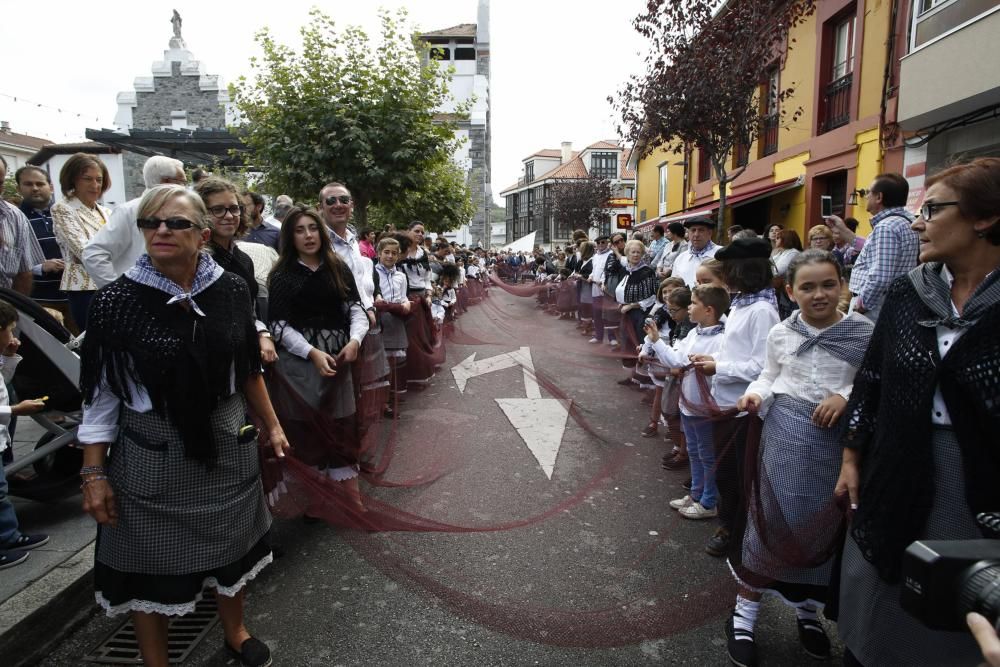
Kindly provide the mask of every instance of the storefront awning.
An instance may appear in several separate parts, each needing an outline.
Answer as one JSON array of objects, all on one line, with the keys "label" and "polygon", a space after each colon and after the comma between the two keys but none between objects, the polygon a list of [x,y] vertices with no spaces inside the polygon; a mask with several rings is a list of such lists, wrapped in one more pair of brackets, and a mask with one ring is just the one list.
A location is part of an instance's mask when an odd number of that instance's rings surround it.
[{"label": "storefront awning", "polygon": [[[735,207],[757,201],[803,185],[805,180],[804,175],[799,177],[782,181],[766,186],[737,194],[729,195],[727,199],[727,207]],[[648,229],[656,225],[667,225],[673,222],[681,222],[696,217],[710,216],[719,208],[719,200],[714,200],[713,202],[679,213],[662,216],[635,226],[636,231]]]}]

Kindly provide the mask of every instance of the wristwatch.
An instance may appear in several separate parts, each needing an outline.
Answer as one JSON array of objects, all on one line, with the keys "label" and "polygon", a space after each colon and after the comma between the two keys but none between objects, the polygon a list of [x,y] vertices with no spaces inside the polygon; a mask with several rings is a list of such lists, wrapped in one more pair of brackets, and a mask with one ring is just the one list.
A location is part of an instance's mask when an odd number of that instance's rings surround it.
[{"label": "wristwatch", "polygon": [[269,331],[265,330],[261,330],[263,331],[258,332],[258,336],[264,338],[269,339],[273,339],[272,335]]}]

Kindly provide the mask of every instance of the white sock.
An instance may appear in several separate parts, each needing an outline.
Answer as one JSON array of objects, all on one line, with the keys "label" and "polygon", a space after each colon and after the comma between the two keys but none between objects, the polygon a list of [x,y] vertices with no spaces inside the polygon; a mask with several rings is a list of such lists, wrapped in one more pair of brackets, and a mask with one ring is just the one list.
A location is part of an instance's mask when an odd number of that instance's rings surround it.
[{"label": "white sock", "polygon": [[760,606],[760,601],[752,601],[738,595],[734,617],[734,635],[737,640],[746,640],[753,641],[753,634],[756,621]]}]

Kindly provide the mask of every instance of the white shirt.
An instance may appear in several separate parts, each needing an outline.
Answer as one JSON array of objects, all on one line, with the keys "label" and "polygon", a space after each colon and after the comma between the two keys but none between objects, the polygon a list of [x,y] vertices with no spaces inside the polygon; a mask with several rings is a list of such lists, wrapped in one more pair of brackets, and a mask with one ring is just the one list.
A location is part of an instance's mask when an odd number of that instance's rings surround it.
[{"label": "white shirt", "polygon": [[603,292],[600,286],[604,281],[604,275],[606,263],[613,256],[612,252],[609,250],[602,253],[595,253],[592,258],[592,270],[590,275],[592,282],[592,296],[602,296]]},{"label": "white shirt", "polygon": [[[365,278],[364,274],[366,273],[364,262],[360,261],[363,257],[360,250],[357,238],[350,228],[346,228],[346,238],[340,237],[332,228],[328,227],[333,249],[347,264],[355,280],[356,285],[359,286]],[[358,288],[364,310],[373,307],[373,296]],[[368,265],[367,274],[371,273],[372,267]]]},{"label": "white shirt", "polygon": [[[633,274],[630,272],[617,284],[615,292],[615,296],[617,303],[624,305],[626,304],[625,297],[625,290],[628,282]],[[641,308],[645,311],[651,308],[656,301],[656,296],[655,293],[638,302]]]},{"label": "white shirt", "polygon": [[281,229],[281,222],[272,215],[268,215],[263,218],[263,223],[274,229],[279,230]]},{"label": "white shirt", "polygon": [[734,407],[737,401],[746,391],[747,386],[758,378],[763,370],[767,359],[767,342],[770,331],[779,321],[779,315],[774,306],[765,301],[757,301],[747,306],[732,309],[727,317],[723,343],[716,360],[716,374],[712,392],[717,405],[724,409]]},{"label": "white shirt", "polygon": [[[716,357],[723,344],[725,333],[709,335],[699,334],[700,326],[691,330],[686,337],[677,341],[673,347],[668,346],[662,337],[652,344],[652,350],[661,364],[670,368],[684,368],[690,364],[689,355],[702,354]],[[702,398],[698,371],[693,369],[684,374],[680,389],[683,399],[680,403],[681,413],[688,416],[707,416],[693,412],[685,404],[696,406],[704,406]],[[713,376],[703,376],[711,390],[714,384]],[[646,342],[650,343],[647,335]]]},{"label": "white shirt", "polygon": [[407,283],[405,274],[400,270],[395,268],[389,269],[380,263],[375,268],[379,278],[379,283],[382,299],[387,302],[401,304],[408,302],[407,291]]},{"label": "white shirt", "polygon": [[23,358],[16,354],[10,357],[4,356],[0,357],[0,376],[1,374],[4,382],[0,382],[0,452],[4,451],[8,448],[11,439],[8,430],[12,415],[11,407],[9,404],[9,395],[5,384],[11,382],[14,376],[17,366]]},{"label": "white shirt", "polygon": [[709,241],[709,244],[702,254],[694,255],[690,247],[679,254],[674,260],[672,268],[672,276],[680,277],[690,289],[696,286],[696,271],[703,261],[710,258],[713,258],[720,247]]},{"label": "white shirt", "polygon": [[[404,266],[410,290],[427,289],[429,283],[427,277],[428,271],[418,264],[406,264]],[[419,260],[424,257],[426,253],[422,247],[418,247],[413,259]]]},{"label": "white shirt", "polygon": [[[942,360],[952,348],[957,340],[967,331],[963,328],[952,329],[942,325],[935,327],[939,355]],[[935,389],[932,404],[932,424],[942,426],[951,426],[952,422],[939,385]],[[950,288],[953,284],[954,278],[947,266],[943,265],[940,274]],[[960,316],[957,306],[951,301],[952,313],[956,317]]]},{"label": "white shirt", "polygon": [[775,276],[783,277],[787,272],[789,266],[792,260],[799,255],[800,251],[793,248],[783,249],[772,255],[772,261],[775,271]]},{"label": "white shirt", "polygon": [[268,296],[268,279],[270,272],[278,261],[279,255],[272,247],[263,244],[244,241],[236,241],[236,246],[251,258],[253,266],[255,279],[258,285],[258,297],[266,299]]},{"label": "white shirt", "polygon": [[[772,328],[767,338],[767,356],[764,369],[758,378],[747,387],[746,392],[756,394],[762,398],[761,416],[765,415],[776,394],[783,394],[811,403],[817,404],[835,394],[849,400],[857,368],[836,357],[817,344],[799,356],[794,353],[806,339],[780,322]],[[801,323],[815,336],[823,330],[812,327],[800,319]],[[858,318],[863,316],[851,313],[847,318]],[[858,341],[859,345],[866,345],[868,341]]]},{"label": "white shirt", "polygon": [[137,260],[146,250],[144,238],[136,223],[141,197],[126,202],[113,209],[107,222],[89,241],[84,247],[81,256],[81,261],[85,269],[99,288],[111,283],[134,266]]}]

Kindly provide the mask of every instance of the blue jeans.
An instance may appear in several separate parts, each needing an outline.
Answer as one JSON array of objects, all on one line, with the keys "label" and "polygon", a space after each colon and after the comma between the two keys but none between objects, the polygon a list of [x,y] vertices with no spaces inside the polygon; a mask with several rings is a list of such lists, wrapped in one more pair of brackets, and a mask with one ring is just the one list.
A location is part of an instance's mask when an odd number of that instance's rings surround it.
[{"label": "blue jeans", "polygon": [[692,476],[691,498],[700,503],[705,509],[711,509],[716,506],[718,499],[718,492],[716,481],[715,460],[713,438],[713,424],[710,418],[689,416],[681,414],[681,423],[687,443],[687,448]]},{"label": "blue jeans", "polygon": [[90,304],[96,291],[68,291],[66,293],[70,311],[74,320],[82,333],[86,328],[87,318]]},{"label": "blue jeans", "polygon": [[3,549],[3,545],[10,544],[20,537],[19,527],[14,508],[8,496],[8,485],[3,466],[0,464],[0,549]]}]

